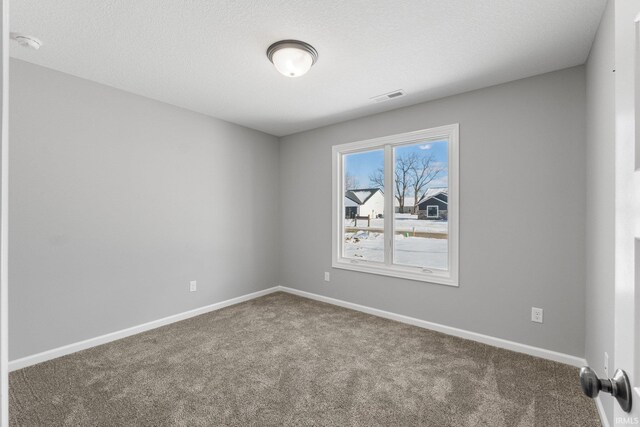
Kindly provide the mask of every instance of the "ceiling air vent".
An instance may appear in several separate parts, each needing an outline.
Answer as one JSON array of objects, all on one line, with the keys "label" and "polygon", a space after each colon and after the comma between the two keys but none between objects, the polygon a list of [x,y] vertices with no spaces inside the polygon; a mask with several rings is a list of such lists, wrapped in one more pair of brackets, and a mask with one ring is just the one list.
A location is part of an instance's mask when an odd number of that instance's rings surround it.
[{"label": "ceiling air vent", "polygon": [[371,98],[369,98],[375,102],[383,102],[392,99],[398,98],[406,95],[406,93],[402,90],[397,90],[392,92],[380,95]]}]

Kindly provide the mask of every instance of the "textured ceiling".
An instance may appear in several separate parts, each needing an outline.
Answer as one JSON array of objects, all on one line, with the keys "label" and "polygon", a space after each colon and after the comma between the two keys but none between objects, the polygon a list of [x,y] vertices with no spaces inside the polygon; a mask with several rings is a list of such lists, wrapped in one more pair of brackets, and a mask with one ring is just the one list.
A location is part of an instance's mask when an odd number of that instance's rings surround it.
[{"label": "textured ceiling", "polygon": [[[44,41],[40,51],[31,51],[12,43],[11,55],[17,58],[236,123],[279,136],[584,63],[587,57],[606,0],[413,0],[305,0],[217,0],[11,0],[11,30],[33,35]],[[307,75],[293,79],[280,75],[264,55],[267,47],[273,42],[291,37],[311,43],[319,52],[319,60]],[[368,98],[402,88],[408,96],[376,104]]]}]

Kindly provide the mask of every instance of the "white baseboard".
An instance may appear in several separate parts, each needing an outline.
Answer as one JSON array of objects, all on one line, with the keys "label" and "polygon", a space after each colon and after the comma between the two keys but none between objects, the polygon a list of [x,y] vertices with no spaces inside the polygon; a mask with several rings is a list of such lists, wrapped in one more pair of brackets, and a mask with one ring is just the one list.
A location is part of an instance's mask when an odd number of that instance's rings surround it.
[{"label": "white baseboard", "polygon": [[[394,313],[300,290],[282,286],[277,286],[209,305],[118,331],[18,359],[9,362],[9,370],[13,371],[86,349],[110,342],[216,310],[263,296],[275,292],[280,291],[358,311],[377,316],[454,336],[479,342],[497,347],[579,367],[587,365],[586,359],[579,357],[477,333]],[[610,427],[601,400],[599,396],[596,400],[597,409],[604,427]]]},{"label": "white baseboard", "polygon": [[610,427],[609,421],[605,412],[601,398],[601,394],[594,399],[596,404],[597,409],[602,426],[603,427]]},{"label": "white baseboard", "polygon": [[9,372],[13,371],[39,363],[103,344],[163,326],[206,313],[214,311],[233,305],[253,299],[278,291],[279,287],[274,287],[248,294],[188,311],[118,331],[53,349],[29,356],[14,360],[9,362]]},{"label": "white baseboard", "polygon": [[586,362],[584,358],[528,345],[469,331],[448,326],[365,306],[308,292],[286,287],[278,286],[278,290],[304,297],[358,311],[389,319],[454,336],[479,342],[501,348],[534,356],[578,367],[585,366]]},{"label": "white baseboard", "polygon": [[270,288],[167,317],[64,346],[14,360],[9,362],[9,370],[12,371],[106,343],[189,318],[266,295],[274,292],[281,291],[385,318],[416,326],[506,349],[531,355],[575,366],[586,366],[586,361],[582,358],[507,340],[452,327],[415,318],[324,296],[283,286],[276,286]]}]

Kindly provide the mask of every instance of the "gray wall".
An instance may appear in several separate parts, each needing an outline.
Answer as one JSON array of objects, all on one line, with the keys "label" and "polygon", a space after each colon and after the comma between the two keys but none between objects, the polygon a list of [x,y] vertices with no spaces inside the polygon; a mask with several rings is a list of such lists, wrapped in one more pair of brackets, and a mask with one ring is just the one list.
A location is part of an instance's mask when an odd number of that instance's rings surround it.
[{"label": "gray wall", "polygon": [[[609,370],[614,369],[614,271],[614,241],[615,231],[613,206],[615,206],[615,106],[614,102],[615,84],[614,77],[615,59],[613,2],[608,2],[586,66],[587,98],[587,123],[586,226],[586,357],[589,364],[600,376],[604,378],[604,351],[609,353]],[[609,394],[599,394],[611,425],[613,425],[613,400]]]},{"label": "gray wall", "polygon": [[[280,150],[280,204],[283,208],[280,220],[282,252],[280,262],[280,284],[287,286],[476,332],[582,357],[584,353],[585,208],[585,67],[576,67],[281,138]],[[460,287],[456,288],[331,268],[331,145],[460,122]],[[530,322],[531,306],[544,307],[544,325]],[[332,271],[331,283],[323,282],[323,271]],[[304,210],[296,211],[300,197],[304,197]]]},{"label": "gray wall", "polygon": [[[277,227],[278,141],[275,137],[20,61],[11,60],[10,157],[10,359],[15,359],[277,285]],[[189,280],[198,280],[198,292],[188,292]]]},{"label": "gray wall", "polygon": [[[11,360],[280,284],[464,329],[579,356],[584,356],[585,207],[585,69],[577,67],[293,135],[280,140],[268,135],[37,66],[12,60],[10,207],[10,294]],[[460,122],[461,204],[460,288],[456,288],[341,270],[331,270],[331,145],[430,127]],[[531,305],[545,308],[545,324],[529,322]],[[198,292],[188,293],[188,280],[198,280]],[[287,207],[299,206],[300,197],[306,198],[303,212]],[[332,282],[323,282],[323,271],[332,271]]]}]

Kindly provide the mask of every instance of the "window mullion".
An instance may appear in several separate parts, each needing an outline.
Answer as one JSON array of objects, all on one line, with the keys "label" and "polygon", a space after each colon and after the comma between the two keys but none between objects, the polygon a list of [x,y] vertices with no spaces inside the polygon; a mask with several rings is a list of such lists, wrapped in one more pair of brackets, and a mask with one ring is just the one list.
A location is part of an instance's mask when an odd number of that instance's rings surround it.
[{"label": "window mullion", "polygon": [[393,228],[394,206],[394,193],[393,188],[394,182],[394,170],[393,147],[389,144],[384,147],[384,189],[385,199],[384,228],[384,249],[385,255],[384,259],[387,266],[391,266],[393,263],[393,238],[394,232]]}]

